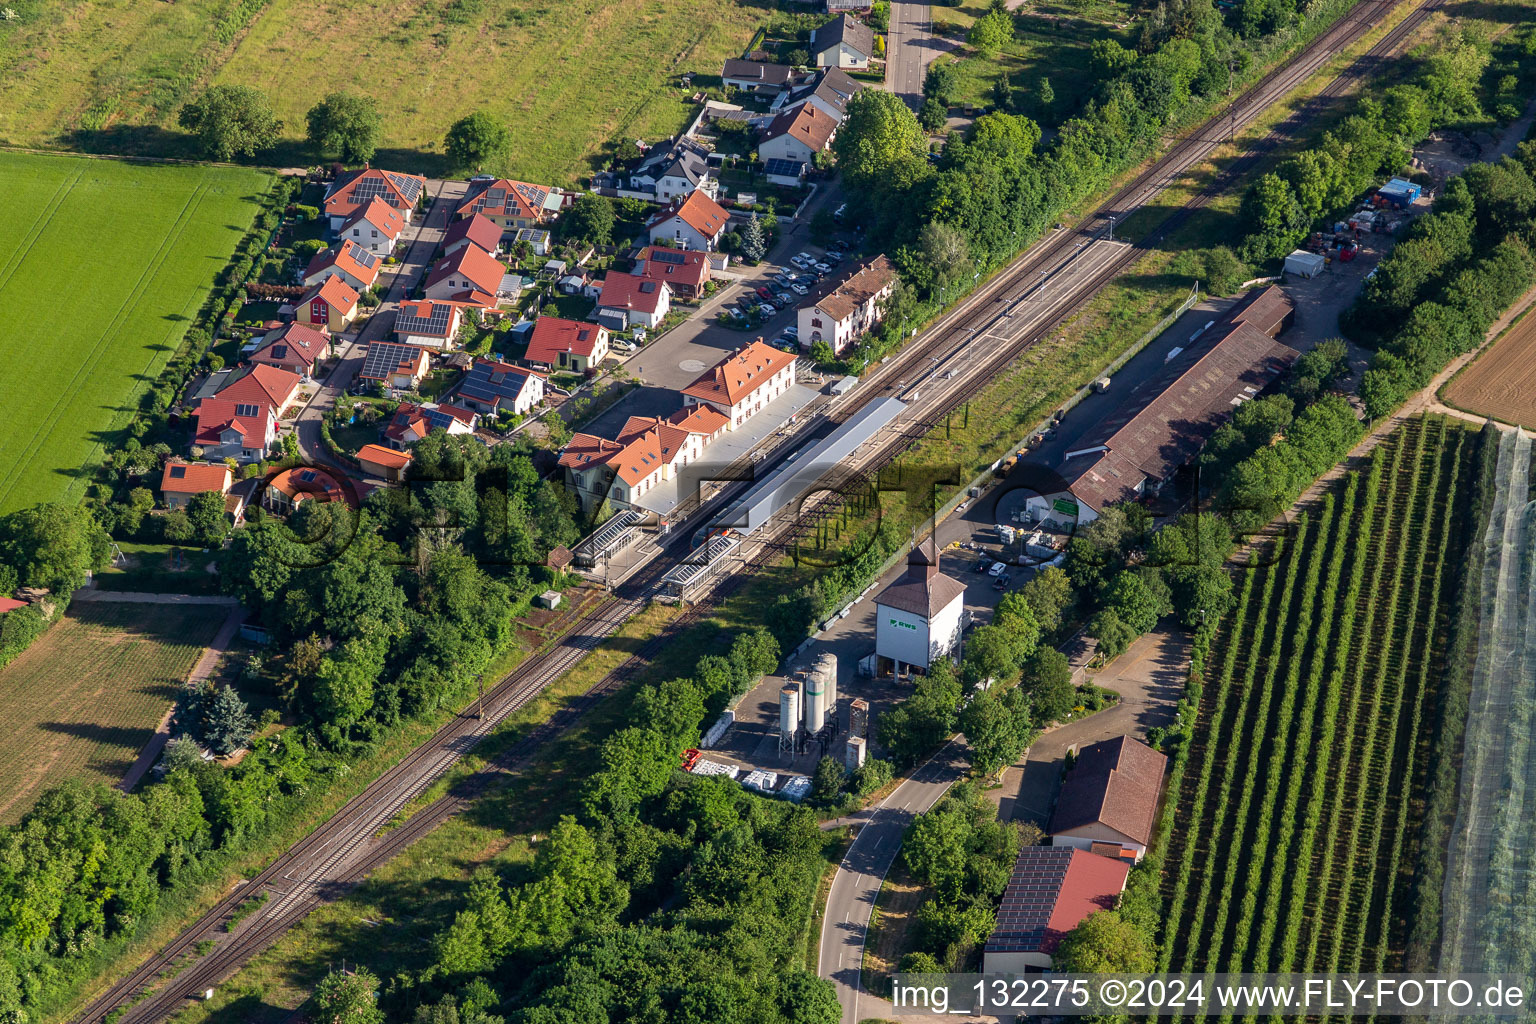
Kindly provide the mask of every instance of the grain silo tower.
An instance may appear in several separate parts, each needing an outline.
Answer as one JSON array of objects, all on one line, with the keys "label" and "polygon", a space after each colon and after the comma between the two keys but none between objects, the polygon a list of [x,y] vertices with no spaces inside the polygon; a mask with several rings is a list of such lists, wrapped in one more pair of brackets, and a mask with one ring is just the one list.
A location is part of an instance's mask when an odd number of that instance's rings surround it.
[{"label": "grain silo tower", "polygon": [[779,751],[793,754],[796,750],[801,718],[802,705],[800,684],[792,682],[783,685],[780,694],[780,714]]}]

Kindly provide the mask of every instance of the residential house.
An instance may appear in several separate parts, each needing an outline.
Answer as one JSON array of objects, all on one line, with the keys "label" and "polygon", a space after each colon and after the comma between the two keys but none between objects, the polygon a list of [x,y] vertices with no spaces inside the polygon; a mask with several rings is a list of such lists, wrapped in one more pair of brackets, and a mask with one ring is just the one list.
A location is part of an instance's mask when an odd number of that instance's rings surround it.
[{"label": "residential house", "polygon": [[838,121],[839,125],[845,119],[847,103],[856,94],[864,88],[863,84],[853,79],[839,68],[825,67],[803,78],[777,105],[783,110],[804,104],[811,104]]},{"label": "residential house", "polygon": [[377,197],[402,214],[406,222],[410,221],[426,190],[426,179],[420,176],[366,167],[339,175],[328,187],[322,201],[322,207],[332,232],[338,232],[344,223],[360,208]]},{"label": "residential house", "polygon": [[822,283],[797,309],[797,326],[801,347],[808,349],[816,342],[826,342],[836,355],[842,353],[846,347],[878,322],[897,278],[892,265],[885,256],[880,255]]},{"label": "residential house", "polygon": [[[545,376],[540,372],[493,360],[477,359],[464,380],[459,386],[455,396],[456,401],[479,414],[495,416],[502,411],[523,416],[541,403],[545,395]],[[598,330],[590,325],[584,325],[590,330]]]},{"label": "residential house", "polygon": [[462,307],[457,303],[427,299],[402,302],[398,308],[392,329],[397,342],[445,351],[451,348],[459,333],[462,322]]},{"label": "residential house", "polygon": [[1068,847],[1034,845],[1021,847],[995,918],[994,928],[983,950],[983,972],[987,974],[1022,974],[1052,969],[1052,957],[1065,937],[1090,914],[1115,908],[1124,889],[1131,864]]},{"label": "residential house", "polygon": [[359,380],[379,382],[390,389],[407,390],[415,388],[428,374],[430,367],[430,359],[426,349],[413,345],[381,341],[369,343],[362,366],[357,375]]},{"label": "residential house", "polygon": [[666,242],[678,248],[702,251],[708,251],[716,248],[729,223],[729,213],[712,199],[701,192],[695,192],[656,214],[648,222],[649,240],[652,244]]},{"label": "residential house", "polygon": [[449,435],[473,434],[476,415],[468,409],[444,403],[408,403],[401,403],[383,434],[389,447],[402,451],[423,439],[435,429],[444,429]]},{"label": "residential house", "polygon": [[678,138],[652,147],[639,166],[628,174],[628,190],[647,195],[656,201],[669,202],[685,198],[701,191],[712,198],[718,194],[719,183],[710,172],[707,162],[707,149],[690,139]]},{"label": "residential house", "polygon": [[354,291],[360,294],[369,290],[377,280],[381,265],[381,258],[356,243],[342,240],[331,249],[316,255],[305,271],[304,284],[311,287],[321,283],[330,277],[338,277]]},{"label": "residential house", "polygon": [[524,359],[529,363],[548,367],[583,372],[598,367],[610,352],[610,334],[606,328],[590,323],[544,316],[535,320]]},{"label": "residential house", "polygon": [[451,221],[444,234],[443,251],[444,255],[450,255],[467,245],[475,245],[494,256],[498,255],[501,243],[502,233],[500,226],[484,215],[478,213]]},{"label": "residential house", "polygon": [[728,356],[682,391],[686,405],[707,405],[726,417],[731,429],[735,429],[784,393],[794,384],[796,356],[770,346],[759,340]]},{"label": "residential house", "polygon": [[272,450],[277,438],[277,418],[272,405],[255,402],[216,398],[208,398],[201,402],[196,411],[196,422],[193,444],[202,449],[205,457],[221,459],[231,457],[244,462],[264,460]]},{"label": "residential house", "polygon": [[450,300],[484,308],[494,308],[510,276],[505,266],[484,250],[472,245],[461,248],[438,262],[426,279],[425,298],[440,300]]},{"label": "residential house", "polygon": [[397,482],[403,478],[406,469],[414,456],[409,452],[402,452],[377,444],[369,444],[362,447],[356,455],[356,460],[366,475],[390,482]]},{"label": "residential house", "polygon": [[795,76],[794,69],[786,65],[738,59],[727,59],[724,63],[721,77],[723,86],[730,87],[761,97],[774,97],[787,90],[791,85]]},{"label": "residential house", "polygon": [[357,313],[360,295],[339,275],[327,275],[317,284],[308,288],[304,294],[294,303],[294,311],[297,322],[327,330],[334,334],[344,332],[351,324]]},{"label": "residential house", "polygon": [[280,418],[298,396],[302,378],[298,374],[280,367],[261,363],[255,363],[230,370],[219,383],[212,397],[239,402],[249,402],[266,405],[273,409],[275,417]]},{"label": "residential house", "polygon": [[867,69],[874,52],[874,36],[871,28],[847,12],[812,31],[809,48],[816,66],[849,69]]},{"label": "residential house", "polygon": [[263,507],[280,514],[290,513],[305,501],[341,502],[346,500],[346,493],[337,478],[325,470],[307,466],[282,471],[270,479],[262,496]]},{"label": "residential house", "polygon": [[331,338],[327,332],[302,323],[295,322],[267,332],[261,339],[256,350],[247,358],[250,363],[270,365],[297,374],[303,378],[313,378],[315,370],[323,361],[328,352]]},{"label": "residential house", "polygon": [[594,314],[599,323],[621,330],[637,326],[654,327],[660,323],[670,308],[671,290],[665,282],[631,274],[610,271],[603,281]]},{"label": "residential house", "polygon": [[1093,424],[1065,453],[1065,463],[1057,470],[1067,490],[1030,498],[1025,507],[1032,514],[1072,529],[1099,516],[1107,505],[1133,500],[1160,489],[1197,455],[1211,435],[1241,403],[1256,397],[1298,359],[1299,351],[1275,339],[1294,319],[1294,305],[1279,287],[1251,293],[1176,357],[1167,360],[1157,372],[1132,388],[1115,413]]},{"label": "residential house", "polygon": [[481,178],[471,181],[468,191],[455,210],[457,218],[467,218],[478,214],[485,217],[500,228],[503,235],[511,235],[519,229],[532,227],[545,223],[558,214],[562,204],[561,195],[551,187],[504,179]]},{"label": "residential house", "polygon": [[839,125],[838,119],[828,114],[819,106],[808,102],[785,110],[778,114],[763,133],[758,145],[758,157],[766,164],[775,159],[802,164],[812,164],[816,155],[829,148]]},{"label": "residential house", "polygon": [[164,466],[160,488],[166,507],[172,510],[184,509],[193,497],[198,494],[213,491],[223,495],[229,493],[234,477],[226,464],[190,464],[178,461],[170,461]]},{"label": "residential house", "polygon": [[1062,785],[1046,831],[1056,846],[1071,846],[1094,853],[1135,863],[1141,860],[1151,842],[1167,756],[1126,735],[1083,746]]},{"label": "residential house", "polygon": [[362,246],[377,256],[383,257],[392,255],[397,242],[405,227],[405,216],[376,195],[353,213],[342,225],[337,234],[339,240],[349,241]]},{"label": "residential house", "polygon": [[701,299],[705,286],[711,281],[711,264],[707,253],[694,250],[681,250],[658,246],[648,246],[641,250],[633,272],[637,276],[665,283],[673,295],[687,299]]}]

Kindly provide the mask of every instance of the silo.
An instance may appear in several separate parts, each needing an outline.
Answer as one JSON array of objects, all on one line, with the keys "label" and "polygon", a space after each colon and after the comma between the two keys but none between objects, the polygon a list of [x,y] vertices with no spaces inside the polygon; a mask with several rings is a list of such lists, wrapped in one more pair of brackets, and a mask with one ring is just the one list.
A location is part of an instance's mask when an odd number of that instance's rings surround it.
[{"label": "silo", "polygon": [[816,669],[823,679],[824,691],[826,695],[825,704],[826,711],[825,718],[832,723],[834,735],[839,729],[838,706],[837,661],[835,653],[826,652],[818,658]]},{"label": "silo", "polygon": [[781,751],[794,751],[801,717],[801,688],[799,684],[791,682],[781,687],[780,700],[780,728],[779,745]]},{"label": "silo", "polygon": [[846,741],[845,754],[845,768],[851,772],[856,770],[864,764],[866,756],[866,741],[861,737],[850,735]]},{"label": "silo", "polygon": [[827,707],[825,681],[819,669],[813,669],[806,677],[804,708],[804,723],[808,735],[814,736],[820,733],[825,724]]}]

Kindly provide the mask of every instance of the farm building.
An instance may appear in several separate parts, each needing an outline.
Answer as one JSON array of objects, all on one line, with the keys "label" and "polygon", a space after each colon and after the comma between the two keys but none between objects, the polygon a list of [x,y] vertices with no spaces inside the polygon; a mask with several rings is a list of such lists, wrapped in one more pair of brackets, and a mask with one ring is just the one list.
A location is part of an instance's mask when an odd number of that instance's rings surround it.
[{"label": "farm building", "polygon": [[1070,846],[1108,857],[1139,861],[1150,843],[1167,757],[1131,737],[1121,736],[1095,743],[1081,749],[1063,784],[1046,831],[1056,846]]},{"label": "farm building", "polygon": [[1106,505],[1127,501],[1158,491],[1199,452],[1212,432],[1227,419],[1236,405],[1256,397],[1294,362],[1300,352],[1275,340],[1294,320],[1295,306],[1279,287],[1272,286],[1250,294],[1189,348],[1132,391],[1119,411],[1097,424],[1067,453],[1059,473],[1068,490],[1030,498],[1026,507],[1036,518],[1055,521],[1066,528],[1095,519]]},{"label": "farm building", "polygon": [[1131,864],[1070,847],[1022,846],[997,913],[995,927],[983,950],[983,973],[1017,974],[1052,969],[1052,955],[1068,933],[1087,917],[1100,910],[1113,909],[1125,887]]}]

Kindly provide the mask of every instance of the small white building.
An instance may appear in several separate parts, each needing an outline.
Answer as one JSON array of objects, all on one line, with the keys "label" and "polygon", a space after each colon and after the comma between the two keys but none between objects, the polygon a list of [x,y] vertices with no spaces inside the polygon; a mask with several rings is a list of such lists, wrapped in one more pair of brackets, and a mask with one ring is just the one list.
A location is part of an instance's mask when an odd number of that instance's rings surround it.
[{"label": "small white building", "polygon": [[939,658],[947,657],[958,647],[964,615],[965,584],[940,572],[935,542],[931,536],[912,548],[906,572],[876,597],[876,650],[877,672],[892,671],[899,676],[906,669],[925,670]]},{"label": "small white building", "polygon": [[1323,255],[1303,250],[1294,250],[1285,258],[1284,267],[1285,273],[1298,275],[1304,278],[1311,278],[1322,272],[1326,267],[1326,259]]}]

